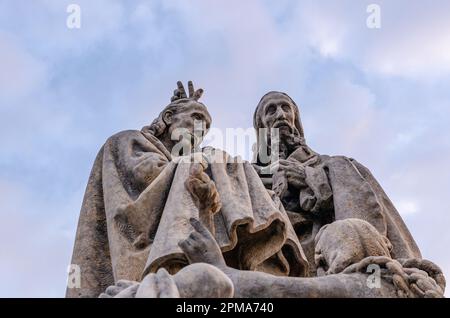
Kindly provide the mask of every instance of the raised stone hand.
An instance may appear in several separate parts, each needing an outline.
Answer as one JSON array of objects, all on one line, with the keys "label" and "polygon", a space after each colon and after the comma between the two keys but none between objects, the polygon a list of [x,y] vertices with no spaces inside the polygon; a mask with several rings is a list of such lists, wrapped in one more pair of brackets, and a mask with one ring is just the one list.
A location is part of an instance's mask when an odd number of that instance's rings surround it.
[{"label": "raised stone hand", "polygon": [[191,195],[195,203],[199,210],[199,220],[207,227],[210,232],[214,234],[215,231],[214,226],[214,214],[220,210],[221,206],[220,198],[214,183],[204,171],[205,167],[203,164],[194,162],[191,166],[189,176],[185,183],[186,188]]},{"label": "raised stone hand", "polygon": [[227,267],[220,248],[212,234],[201,222],[191,217],[190,222],[194,230],[188,237],[188,238],[179,242],[178,244],[185,254],[190,264],[197,263],[206,263],[215,266],[222,270]]},{"label": "raised stone hand", "polygon": [[173,102],[180,99],[192,99],[196,101],[198,101],[201,97],[203,93],[203,89],[199,88],[201,89],[196,90],[195,91],[194,86],[192,81],[188,81],[188,88],[189,96],[187,96],[185,89],[181,81],[177,81],[177,89],[174,90],[174,94],[171,99],[171,102]]}]

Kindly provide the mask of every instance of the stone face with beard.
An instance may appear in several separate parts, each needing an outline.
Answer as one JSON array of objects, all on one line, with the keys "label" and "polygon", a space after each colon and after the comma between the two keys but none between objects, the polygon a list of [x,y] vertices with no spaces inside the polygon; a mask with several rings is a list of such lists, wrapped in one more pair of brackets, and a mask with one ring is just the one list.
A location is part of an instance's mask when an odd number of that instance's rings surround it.
[{"label": "stone face with beard", "polygon": [[[280,155],[284,160],[289,154],[291,152],[300,146],[303,133],[300,130],[295,124],[296,115],[295,112],[296,106],[288,96],[282,93],[274,92],[266,96],[268,98],[263,98],[260,104],[260,112],[263,114],[260,119],[263,126],[269,128],[278,130],[280,138]],[[269,129],[267,138],[271,143],[271,130]]]},{"label": "stone face with beard", "polygon": [[[255,167],[267,188],[272,189],[280,198],[292,223],[310,264],[314,265],[314,238],[322,226],[341,219],[355,218],[365,220],[375,227],[381,235],[387,236],[393,245],[392,256],[396,258],[411,258],[420,257],[420,251],[399,214],[377,181],[368,169],[354,159],[341,156],[320,155],[309,148],[306,144],[298,106],[287,94],[279,92],[270,92],[262,97],[254,113],[254,126],[257,131],[257,150]],[[279,129],[279,157],[276,162],[264,162],[262,154],[276,153],[270,135],[272,129]],[[268,129],[266,137],[258,131],[262,128]],[[311,266],[310,275],[315,275],[315,267]],[[263,166],[271,167],[269,175]]]}]

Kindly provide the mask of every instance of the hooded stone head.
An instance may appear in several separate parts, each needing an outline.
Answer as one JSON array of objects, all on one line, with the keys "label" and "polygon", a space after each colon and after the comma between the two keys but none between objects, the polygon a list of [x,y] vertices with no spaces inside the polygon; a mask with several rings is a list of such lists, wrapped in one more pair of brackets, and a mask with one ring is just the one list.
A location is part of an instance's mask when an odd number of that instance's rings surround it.
[{"label": "hooded stone head", "polygon": [[178,81],[178,89],[175,91],[170,104],[165,107],[151,125],[143,128],[143,131],[148,132],[162,141],[170,152],[176,143],[183,145],[186,143],[190,148],[198,146],[209,129],[212,121],[211,117],[205,105],[198,101],[204,91],[200,89],[194,92],[192,82],[189,82],[189,97],[187,97],[182,84]]},{"label": "hooded stone head", "polygon": [[[253,121],[255,129],[262,128],[272,128],[273,125],[279,127],[283,124],[287,124],[294,128],[295,127],[299,136],[300,137],[304,138],[304,133],[300,118],[299,109],[295,102],[285,93],[276,91],[272,91],[267,93],[262,97],[257,106],[254,113]],[[280,110],[284,110],[273,117],[275,120],[267,118],[270,112],[271,115]]]},{"label": "hooded stone head", "polygon": [[275,91],[271,91],[263,96],[258,104],[254,113],[253,122],[257,137],[257,153],[256,162],[261,164],[260,155],[266,153],[270,153],[271,145],[271,129],[278,129],[280,140],[280,146],[287,146],[286,151],[291,152],[297,147],[305,144],[304,133],[300,117],[299,109],[295,102],[285,93]]}]

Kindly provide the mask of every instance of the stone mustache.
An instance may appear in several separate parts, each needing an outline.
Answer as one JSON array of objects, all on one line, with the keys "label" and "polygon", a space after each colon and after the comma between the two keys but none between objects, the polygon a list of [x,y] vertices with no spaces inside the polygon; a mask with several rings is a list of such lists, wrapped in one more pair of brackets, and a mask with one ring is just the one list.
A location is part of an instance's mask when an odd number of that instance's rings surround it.
[{"label": "stone mustache", "polygon": [[[199,101],[204,90],[195,90],[192,82],[188,82],[188,93],[179,81],[170,103],[150,125],[141,129],[124,131],[110,137],[102,147],[95,160],[87,186],[80,214],[72,260],[81,269],[80,286],[66,288],[68,297],[443,297],[445,280],[440,267],[421,257],[419,249],[396,209],[370,171],[356,160],[342,156],[321,155],[313,151],[306,143],[298,105],[287,95],[280,92],[269,92],[260,99],[254,114],[254,126],[258,136],[254,164],[239,160],[218,149],[199,149],[200,144],[212,121],[206,106]],[[277,162],[266,162],[264,155],[276,153]],[[278,132],[277,139],[271,133],[275,128]],[[198,134],[198,122],[202,133]]]}]

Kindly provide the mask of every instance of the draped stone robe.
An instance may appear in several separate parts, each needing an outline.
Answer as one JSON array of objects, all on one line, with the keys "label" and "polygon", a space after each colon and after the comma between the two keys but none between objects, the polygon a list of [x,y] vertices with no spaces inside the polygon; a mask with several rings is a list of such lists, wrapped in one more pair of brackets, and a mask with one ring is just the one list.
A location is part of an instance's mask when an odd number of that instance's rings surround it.
[{"label": "draped stone robe", "polygon": [[[310,275],[315,276],[314,259],[314,240],[315,236],[322,226],[337,220],[356,218],[364,220],[373,225],[380,233],[388,238],[392,244],[391,254],[394,259],[413,258],[421,258],[421,254],[413,238],[398,212],[376,179],[366,167],[354,159],[343,156],[334,156],[320,155],[311,150],[306,144],[296,149],[287,159],[296,161],[305,165],[306,185],[299,190],[290,187],[282,193],[281,199],[295,229],[310,264]],[[282,186],[283,178],[273,177],[273,187]],[[281,179],[281,184],[276,183]]]},{"label": "draped stone robe", "polygon": [[[188,263],[177,242],[186,238],[192,230],[189,217],[198,217],[198,210],[184,185],[189,173],[190,163],[181,161],[176,163],[162,143],[151,132],[146,126],[140,131],[125,131],[110,137],[100,150],[95,160],[87,186],[80,214],[72,259],[72,264],[79,266],[81,271],[81,288],[68,288],[66,297],[96,297],[108,287],[121,279],[140,281],[144,275],[163,267],[173,274]],[[254,169],[248,162],[236,163],[227,154],[219,152],[225,160],[221,163],[210,163],[207,172],[214,182],[222,202],[222,208],[215,216],[215,236],[229,265],[243,270],[256,270],[284,276],[305,276],[308,270],[308,263],[293,228],[281,203],[274,193],[266,190]]]}]

